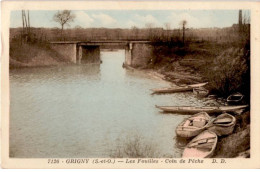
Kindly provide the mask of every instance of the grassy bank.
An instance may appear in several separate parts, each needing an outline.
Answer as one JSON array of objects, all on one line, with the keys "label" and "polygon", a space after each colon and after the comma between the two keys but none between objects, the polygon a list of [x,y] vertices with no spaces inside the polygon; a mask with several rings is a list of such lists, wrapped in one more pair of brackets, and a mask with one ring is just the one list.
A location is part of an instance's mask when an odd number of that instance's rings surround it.
[{"label": "grassy bank", "polygon": [[[210,92],[218,97],[226,98],[231,94],[238,92],[242,93],[245,97],[245,102],[243,103],[250,105],[250,39],[247,30],[234,39],[225,41],[204,41],[206,40],[194,41],[188,40],[184,43],[178,39],[166,40],[155,39],[153,43],[154,49],[152,62],[147,65],[147,67],[163,74],[165,79],[179,85],[184,85],[202,82],[206,82],[210,83],[206,87]],[[235,116],[237,121],[234,132],[231,135],[219,137],[217,146],[214,157],[221,158],[250,157],[250,109],[249,107],[245,113]]]},{"label": "grassy bank", "polygon": [[57,65],[61,64],[68,63],[68,61],[64,59],[61,55],[52,49],[50,47],[48,43],[25,43],[21,44],[21,42],[17,41],[12,41],[10,44],[10,62],[9,67],[12,68],[31,67],[42,66]]},{"label": "grassy bank", "polygon": [[210,83],[207,86],[211,94],[215,94],[225,98],[229,95],[236,92],[240,92],[246,96],[247,102],[250,100],[250,46],[249,39],[242,44],[241,42],[227,43],[222,43],[206,41],[186,42],[184,46],[181,42],[154,42],[154,56],[152,62],[148,64],[148,68],[152,68],[165,75],[165,78],[177,84],[177,85],[198,83],[206,81]]}]

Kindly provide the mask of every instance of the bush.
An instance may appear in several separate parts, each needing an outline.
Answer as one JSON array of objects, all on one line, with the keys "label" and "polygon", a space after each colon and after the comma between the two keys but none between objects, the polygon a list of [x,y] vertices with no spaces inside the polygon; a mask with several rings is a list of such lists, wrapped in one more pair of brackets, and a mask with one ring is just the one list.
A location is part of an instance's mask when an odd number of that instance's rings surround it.
[{"label": "bush", "polygon": [[[204,69],[204,72],[206,77],[209,82],[209,87],[212,92],[219,94],[223,96],[227,96],[233,93],[238,91],[243,92],[242,87],[244,81],[249,79],[248,78],[244,78],[245,74],[249,72],[249,70],[247,58],[245,58],[244,49],[234,48],[229,48],[223,52],[217,57],[214,59],[212,64],[209,64],[208,68]],[[251,85],[247,85],[248,88]]]},{"label": "bush", "polygon": [[116,150],[111,151],[111,152],[110,156],[113,158],[155,158],[159,157],[159,153],[157,152],[155,147],[154,145],[150,143],[146,143],[141,136],[137,135],[136,135],[132,137],[128,136],[123,142],[118,144]]}]

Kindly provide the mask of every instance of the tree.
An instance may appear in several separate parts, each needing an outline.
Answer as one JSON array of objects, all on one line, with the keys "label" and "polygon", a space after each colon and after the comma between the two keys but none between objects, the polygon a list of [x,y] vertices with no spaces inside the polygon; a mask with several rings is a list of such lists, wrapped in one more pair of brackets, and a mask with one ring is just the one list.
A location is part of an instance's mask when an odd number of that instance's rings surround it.
[{"label": "tree", "polygon": [[134,26],[130,29],[132,30],[132,34],[134,37],[134,39],[138,39],[139,29],[135,26]]},{"label": "tree", "polygon": [[183,45],[185,42],[185,29],[187,22],[186,20],[182,20],[180,24],[182,25],[183,37],[182,36],[183,40]]},{"label": "tree", "polygon": [[169,33],[171,28],[171,24],[169,23],[164,23],[164,24],[166,31],[166,36],[167,42],[170,38],[170,37]]},{"label": "tree", "polygon": [[73,14],[72,13],[70,10],[62,10],[64,11],[59,11],[53,16],[53,20],[56,22],[58,22],[61,26],[61,38],[63,34],[63,30],[65,25],[69,25],[70,22],[73,22],[76,16]]},{"label": "tree", "polygon": [[154,24],[152,23],[147,23],[145,24],[145,28],[146,28],[148,32],[147,31],[148,35],[148,38],[151,39],[152,39],[154,35],[153,36],[153,32]]}]

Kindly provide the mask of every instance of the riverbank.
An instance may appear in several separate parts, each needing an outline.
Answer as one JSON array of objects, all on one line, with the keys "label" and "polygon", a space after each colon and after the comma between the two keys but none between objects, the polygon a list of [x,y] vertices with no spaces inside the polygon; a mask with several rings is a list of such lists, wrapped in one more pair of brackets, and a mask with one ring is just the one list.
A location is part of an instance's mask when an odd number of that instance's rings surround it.
[{"label": "riverbank", "polygon": [[[250,112],[251,111],[247,110],[246,111],[240,114],[236,114],[235,116],[236,120],[236,125],[235,125],[233,133],[231,135],[218,137],[218,141],[216,149],[214,154],[213,157],[218,158],[249,158],[250,156]],[[174,82],[176,81],[180,81],[182,80],[181,76],[189,75],[188,74],[184,67],[183,69],[178,71],[179,72],[172,72],[172,75],[168,75],[161,72],[157,70],[147,69],[135,69],[138,70],[142,70],[146,72],[151,77],[163,80],[169,81],[172,86],[176,86],[184,84],[184,82]],[[195,80],[201,76],[194,74],[190,74],[192,75],[188,77],[190,78],[197,78],[194,80],[190,79],[189,82],[191,83],[195,83],[199,81]],[[216,102],[218,98],[219,97],[216,97]],[[133,71],[133,68],[129,69]],[[198,82],[203,82],[203,80],[202,80]],[[184,71],[183,73],[180,71]]]},{"label": "riverbank", "polygon": [[34,67],[47,66],[60,65],[69,63],[69,61],[67,60],[61,55],[52,49],[51,49],[47,43],[25,43],[21,44],[20,42],[11,42],[10,45],[10,53],[9,66],[11,69],[14,68]]},{"label": "riverbank", "polygon": [[[249,40],[237,40],[237,42],[230,43],[230,42],[223,43],[208,41],[188,42],[184,45],[179,44],[170,46],[163,42],[154,43],[154,50],[151,62],[141,68],[152,69],[160,73],[165,75],[165,79],[173,82],[179,85],[185,85],[194,84],[202,82],[210,82],[206,87],[209,90],[210,94],[214,94],[226,98],[231,94],[238,92],[242,93],[247,101],[250,102],[250,44]],[[170,42],[167,44],[175,44]]]},{"label": "riverbank", "polygon": [[[184,47],[174,47],[169,54],[165,53],[159,54],[154,53],[158,57],[153,57],[153,63],[149,64],[140,68],[143,70],[148,71],[149,74],[170,82],[174,86],[181,86],[205,82],[210,82],[206,87],[210,93],[215,95],[217,99],[222,99],[224,100],[231,94],[238,91],[245,95],[245,102],[250,105],[250,55],[248,42],[245,46],[237,45],[220,44],[209,42],[200,42],[198,43],[192,43]],[[231,135],[219,137],[219,139],[214,157],[219,158],[250,157],[250,112],[248,108],[243,114],[235,115],[237,122],[234,131]],[[156,47],[156,51],[161,52],[164,47]]]},{"label": "riverbank", "polygon": [[[213,156],[213,157],[218,158],[232,158],[236,157],[249,158],[250,156],[250,111],[247,111],[241,114],[235,115],[236,121],[236,125],[234,129],[234,131],[231,135],[219,137],[217,147]],[[178,72],[166,73],[163,75],[160,71],[156,76],[161,78],[162,79],[172,82],[173,85],[179,85],[183,84],[183,82],[180,83],[182,80],[189,83],[204,82],[203,80],[198,80],[202,77],[197,74],[193,74],[186,72],[184,67],[183,71],[183,73],[179,71]],[[188,76],[189,77],[185,78],[185,76]],[[183,80],[182,76],[184,76]],[[155,72],[150,72],[153,73]]]}]

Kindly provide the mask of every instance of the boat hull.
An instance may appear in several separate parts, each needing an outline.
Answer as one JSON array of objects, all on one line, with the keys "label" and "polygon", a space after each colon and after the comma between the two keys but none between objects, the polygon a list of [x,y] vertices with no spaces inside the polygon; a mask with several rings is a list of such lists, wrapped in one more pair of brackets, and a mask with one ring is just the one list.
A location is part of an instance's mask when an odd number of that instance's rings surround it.
[{"label": "boat hull", "polygon": [[[236,118],[233,116],[229,114],[225,113],[218,116],[218,117],[211,122],[207,128],[210,131],[215,132],[218,136],[229,135],[232,133],[233,133],[235,125],[236,125]],[[219,118],[225,118],[223,117],[227,117],[231,119],[231,122],[228,124],[214,124],[214,120],[215,121]]]},{"label": "boat hull", "polygon": [[231,95],[227,98],[227,103],[230,105],[237,105],[242,104],[242,103],[244,96],[240,93],[236,93]]},{"label": "boat hull", "polygon": [[[210,117],[207,113],[203,112],[196,114],[186,119],[178,125],[175,131],[177,136],[182,137],[188,138],[196,136],[206,129],[206,128],[209,123]],[[195,123],[192,121],[196,118],[200,118],[201,120],[205,120],[205,125],[201,127],[189,126],[186,125],[187,121],[189,123]]]},{"label": "boat hull", "polygon": [[[210,158],[213,154],[217,144],[217,139],[218,141],[217,135],[213,132],[206,130],[193,139],[188,144],[184,150],[183,153],[182,158],[189,158],[193,157],[200,158]],[[202,140],[206,140],[207,141],[203,144],[201,144],[198,142]]]},{"label": "boat hull", "polygon": [[202,132],[203,130],[204,132],[204,127],[203,129],[193,130],[187,130],[189,129],[183,130],[177,129],[176,132],[177,136],[181,137],[190,138],[196,136]]},{"label": "boat hull", "polygon": [[165,112],[172,113],[190,114],[193,114],[201,112],[205,112],[210,114],[214,113],[231,112],[232,112],[243,109],[247,107],[247,105],[242,105],[244,106],[231,106],[213,107],[194,107],[176,106],[155,106]]},{"label": "boat hull", "polygon": [[207,84],[208,83],[199,83],[201,84],[197,84],[189,85],[184,87],[170,88],[164,88],[156,89],[152,89],[153,93],[151,94],[156,94],[171,93],[176,93],[181,92],[192,91],[193,89],[194,88],[201,87]]}]

